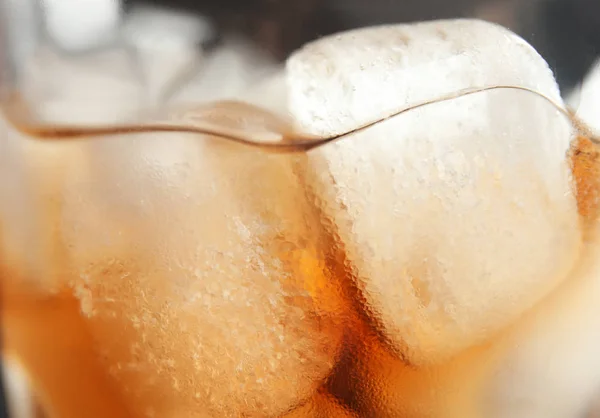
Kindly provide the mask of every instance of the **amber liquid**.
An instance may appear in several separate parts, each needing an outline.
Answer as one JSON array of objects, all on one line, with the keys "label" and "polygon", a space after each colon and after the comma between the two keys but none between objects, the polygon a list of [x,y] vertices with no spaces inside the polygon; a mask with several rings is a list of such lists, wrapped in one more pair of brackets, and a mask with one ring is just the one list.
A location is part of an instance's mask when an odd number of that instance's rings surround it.
[{"label": "amber liquid", "polygon": [[[128,410],[119,386],[111,378],[99,358],[95,342],[82,315],[81,302],[68,290],[52,296],[40,294],[35,290],[13,286],[9,277],[4,276],[1,313],[3,321],[4,347],[4,357],[17,361],[26,369],[32,385],[31,389],[40,404],[43,415],[35,418],[104,418],[108,417],[127,418],[138,416]],[[355,414],[339,395],[347,391],[347,386],[340,387],[341,393],[334,396],[325,384],[313,397],[280,418],[353,418]]]},{"label": "amber liquid", "polygon": [[[19,266],[1,265],[0,269],[2,290],[2,312],[5,354],[14,357],[24,365],[30,375],[34,390],[49,418],[102,418],[106,417],[125,418],[134,416],[127,408],[120,390],[114,384],[99,360],[91,334],[82,315],[80,301],[68,290],[49,296],[19,285],[22,280],[11,280]],[[392,355],[370,321],[368,315],[356,313],[354,334],[349,337],[348,345],[333,375],[309,401],[290,413],[288,418],[349,417],[373,413],[371,407],[380,401],[364,397],[381,396],[386,399],[383,393],[370,393],[366,380],[384,380],[393,374],[396,381],[403,381],[402,390],[418,404],[429,402],[431,377],[418,372]],[[585,219],[595,218],[598,211],[599,171],[598,154],[591,140],[581,137],[575,144],[571,157],[572,169],[576,179],[580,214]],[[88,136],[146,132],[149,128],[127,129],[109,128],[101,130],[93,128],[51,129],[31,129],[20,125],[20,130],[39,139],[58,140]],[[468,360],[482,355],[484,347],[465,354],[464,367],[459,359],[433,378],[438,379],[446,373],[450,379],[461,373],[473,373]],[[288,143],[286,151],[305,151],[311,147]],[[401,407],[405,417],[420,416],[420,412]],[[348,289],[348,303],[355,304],[360,295],[352,295],[353,289]],[[272,145],[252,144],[267,151],[274,149]],[[336,264],[343,265],[343,255],[339,255]],[[465,412],[464,418],[474,417],[470,412]],[[398,390],[397,385],[389,390]]]},{"label": "amber liquid", "polygon": [[[43,279],[36,277],[24,278],[19,265],[11,265],[0,259],[0,285],[2,289],[1,313],[3,321],[4,342],[3,349],[6,357],[16,360],[27,370],[32,386],[32,390],[39,401],[46,418],[103,418],[107,417],[124,418],[141,416],[127,409],[128,403],[120,385],[116,383],[99,357],[98,348],[82,310],[81,301],[73,293],[73,289],[69,287],[50,294],[34,285],[30,287],[24,283],[44,283]],[[105,136],[162,131],[168,132],[173,131],[172,127],[160,125],[98,128],[89,126],[64,128],[55,126],[33,127],[26,124],[12,125],[33,140],[62,141],[93,138],[100,135]],[[313,397],[304,401],[282,416],[288,418],[350,418],[355,416],[339,397],[333,396],[325,385],[316,391]],[[304,152],[314,146],[301,143],[291,143],[282,129],[283,142],[276,144],[248,143],[265,152]],[[57,216],[61,209],[51,204],[42,217],[50,223]],[[55,261],[50,262],[60,271],[60,256],[57,252]],[[210,131],[192,129],[189,133],[211,134]],[[226,137],[223,139],[245,143],[234,137]]]},{"label": "amber liquid", "polygon": [[91,337],[82,318],[79,303],[72,295],[66,293],[50,297],[46,296],[36,296],[35,292],[23,291],[25,289],[7,289],[6,280],[4,284],[2,316],[4,336],[4,351],[6,356],[14,358],[24,366],[29,375],[33,392],[38,398],[44,413],[50,418],[77,418],[82,417],[99,418],[110,417],[123,418],[130,417],[117,389],[113,387],[99,364]]},{"label": "amber liquid", "polygon": [[[117,389],[113,386],[99,363],[91,336],[82,318],[80,304],[69,290],[47,293],[36,286],[31,287],[24,283],[45,283],[37,278],[23,278],[22,269],[17,265],[10,265],[4,258],[0,248],[0,265],[1,307],[4,357],[9,361],[17,361],[26,370],[35,401],[39,403],[39,418],[78,418],[87,417],[94,418],[109,417],[122,418],[131,417],[125,406]],[[25,126],[15,126],[21,131],[26,130]]]}]

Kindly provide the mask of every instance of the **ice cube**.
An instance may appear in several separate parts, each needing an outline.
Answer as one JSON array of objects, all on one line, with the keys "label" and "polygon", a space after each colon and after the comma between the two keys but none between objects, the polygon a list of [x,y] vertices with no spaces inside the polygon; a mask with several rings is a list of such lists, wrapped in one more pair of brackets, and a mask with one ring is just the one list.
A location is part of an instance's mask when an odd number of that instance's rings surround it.
[{"label": "ice cube", "polygon": [[118,0],[87,0],[83,2],[76,0],[45,0],[40,3],[42,8],[45,27],[47,34],[60,48],[73,52],[77,52],[105,45],[114,39],[115,33],[122,17],[122,3]]},{"label": "ice cube", "polygon": [[163,134],[88,144],[88,172],[82,177],[73,179],[61,190],[64,202],[60,225],[69,259],[69,277],[95,337],[105,365],[119,385],[132,409],[143,415],[147,407],[159,417],[277,416],[310,398],[331,371],[341,344],[346,310],[339,282],[329,271],[327,239],[321,236],[318,220],[292,170],[292,156],[274,155],[217,139]]},{"label": "ice cube", "polygon": [[[315,192],[320,210],[330,221],[330,234],[338,237],[355,272],[355,279],[374,321],[396,352],[415,365],[434,364],[489,338],[532,306],[565,279],[579,257],[582,237],[567,155],[573,135],[570,121],[544,98],[526,91],[492,90],[424,106],[310,152],[302,174]],[[328,37],[307,46],[291,58],[287,65],[290,109],[300,127],[312,133],[330,135],[351,130],[398,110],[467,88],[497,85],[513,85],[534,89],[561,105],[558,88],[546,63],[525,41],[498,26],[474,20],[456,20],[362,29]]]}]

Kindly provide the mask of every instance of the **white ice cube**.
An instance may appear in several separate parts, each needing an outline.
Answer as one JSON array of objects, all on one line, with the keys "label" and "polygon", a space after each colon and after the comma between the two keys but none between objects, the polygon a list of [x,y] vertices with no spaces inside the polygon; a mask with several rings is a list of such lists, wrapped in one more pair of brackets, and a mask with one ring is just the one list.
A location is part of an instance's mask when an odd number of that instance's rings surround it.
[{"label": "white ice cube", "polygon": [[[481,343],[529,309],[567,277],[580,255],[581,233],[567,154],[573,134],[570,121],[545,99],[529,92],[499,89],[422,107],[311,152],[303,174],[317,195],[317,205],[331,221],[331,233],[339,236],[369,309],[396,350],[415,364],[436,363],[474,344]],[[290,110],[303,130],[325,135],[348,131],[392,112],[466,88],[497,85],[513,85],[535,89],[561,105],[558,88],[548,65],[531,46],[502,27],[475,20],[453,20],[362,29],[325,38],[306,46],[287,62]]]},{"label": "white ice cube", "polygon": [[121,20],[122,12],[122,4],[120,0],[43,0],[41,3],[48,35],[61,49],[72,51],[79,51],[93,48],[110,42],[115,39],[116,31]]}]

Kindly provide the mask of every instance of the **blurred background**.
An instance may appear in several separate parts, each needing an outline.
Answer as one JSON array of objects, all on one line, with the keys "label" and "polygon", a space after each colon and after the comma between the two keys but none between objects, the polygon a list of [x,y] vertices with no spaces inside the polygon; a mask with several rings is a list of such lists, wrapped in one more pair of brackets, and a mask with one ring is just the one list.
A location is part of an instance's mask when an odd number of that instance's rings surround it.
[{"label": "blurred background", "polygon": [[[216,98],[223,92],[235,91],[237,86],[251,83],[253,79],[249,75],[257,69],[274,68],[296,49],[307,42],[335,32],[371,25],[459,17],[477,17],[504,25],[519,34],[532,44],[549,62],[564,93],[574,92],[600,56],[600,0],[0,0],[6,20],[14,23],[11,28],[13,38],[19,40],[21,49],[42,32],[52,40],[57,49],[69,53],[79,53],[100,48],[115,41],[111,37],[115,27],[122,26],[129,43],[143,49],[143,45],[167,33],[188,48],[178,49],[180,55],[192,50],[200,53],[203,59],[188,67],[188,77],[212,86]],[[7,365],[0,376],[5,388],[0,396],[0,417],[7,417],[7,403],[11,410],[11,418],[42,418],[26,389],[26,379],[16,365]]]},{"label": "blurred background", "polygon": [[170,7],[205,16],[215,23],[218,34],[235,33],[247,37],[278,59],[283,60],[291,52],[303,44],[321,36],[348,29],[379,24],[462,17],[477,17],[502,24],[524,37],[545,57],[554,70],[561,85],[566,89],[573,87],[582,79],[600,52],[600,1],[596,0],[218,0],[124,0],[127,10],[140,3]]}]

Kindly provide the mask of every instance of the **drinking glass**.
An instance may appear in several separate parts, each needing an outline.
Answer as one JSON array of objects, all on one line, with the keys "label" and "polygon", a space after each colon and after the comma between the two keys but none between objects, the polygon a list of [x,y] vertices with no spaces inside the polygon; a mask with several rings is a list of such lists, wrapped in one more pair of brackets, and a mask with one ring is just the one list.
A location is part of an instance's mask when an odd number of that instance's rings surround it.
[{"label": "drinking glass", "polygon": [[[562,177],[528,179],[530,167],[542,170],[558,149],[516,151],[505,143],[528,132],[554,141],[571,141],[578,134],[567,114],[542,95],[524,89],[500,87],[438,97],[354,131],[326,138],[302,134],[286,117],[284,91],[274,64],[266,63],[247,88],[221,96],[217,90],[194,89],[194,70],[202,67],[191,61],[182,66],[187,75],[159,73],[154,66],[165,60],[188,60],[195,49],[182,42],[167,42],[152,50],[138,46],[119,20],[104,22],[104,35],[74,46],[52,37],[48,14],[40,2],[2,2],[2,119],[0,143],[0,271],[5,360],[21,364],[46,415],[58,418],[295,417],[436,416],[443,407],[453,417],[472,417],[470,402],[497,357],[483,344],[523,312],[513,307],[533,305],[561,283],[546,276],[571,269],[574,256],[557,251],[518,295],[498,292],[491,301],[485,292],[497,291],[466,276],[451,312],[435,306],[438,289],[428,287],[419,277],[443,275],[442,268],[468,264],[464,254],[449,249],[436,260],[427,260],[427,250],[468,230],[470,257],[495,252],[495,260],[485,267],[516,282],[508,270],[516,253],[493,248],[517,248],[520,255],[547,242],[575,240],[579,220],[558,203],[572,184]],[[489,153],[499,153],[514,162],[514,190],[497,189],[489,200],[479,201],[478,194],[502,182],[494,159],[483,161]],[[508,231],[530,230],[518,240],[508,232],[492,242],[476,234],[495,221]],[[540,186],[549,189],[543,200],[511,201],[511,193],[525,195]],[[367,141],[376,149],[346,164],[352,146]],[[408,157],[388,172],[385,156],[400,146]],[[488,316],[468,315],[484,308],[507,320],[490,325]],[[562,222],[559,235],[538,236],[555,222]],[[468,374],[461,387],[446,393],[448,383]],[[430,144],[442,137],[449,145],[436,152]],[[505,214],[517,206],[520,216],[507,221]],[[552,126],[546,131],[527,131],[532,126]],[[456,207],[443,206],[458,195]],[[399,139],[389,146],[390,131]],[[393,214],[383,222],[377,214]],[[457,325],[453,314],[466,319]],[[476,215],[489,213],[484,223]]]}]

